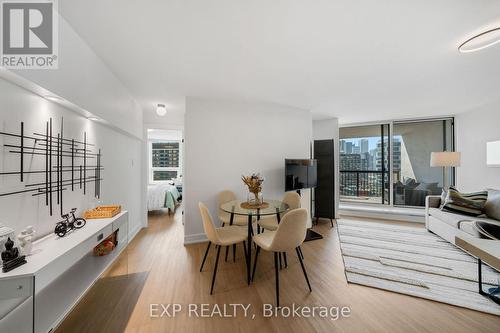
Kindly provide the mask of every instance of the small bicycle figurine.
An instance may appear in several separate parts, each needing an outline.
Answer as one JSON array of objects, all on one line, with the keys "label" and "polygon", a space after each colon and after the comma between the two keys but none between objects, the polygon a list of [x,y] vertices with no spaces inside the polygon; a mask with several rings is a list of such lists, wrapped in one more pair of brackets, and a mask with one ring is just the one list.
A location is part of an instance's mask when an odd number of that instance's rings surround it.
[{"label": "small bicycle figurine", "polygon": [[[68,214],[64,214],[60,216],[66,220],[57,223],[54,232],[60,237],[62,237],[66,235],[69,231],[82,228],[86,223],[86,220],[83,218],[78,218],[75,216],[76,208],[72,208],[70,213]],[[71,213],[71,221],[70,218],[69,214],[70,215]]]}]

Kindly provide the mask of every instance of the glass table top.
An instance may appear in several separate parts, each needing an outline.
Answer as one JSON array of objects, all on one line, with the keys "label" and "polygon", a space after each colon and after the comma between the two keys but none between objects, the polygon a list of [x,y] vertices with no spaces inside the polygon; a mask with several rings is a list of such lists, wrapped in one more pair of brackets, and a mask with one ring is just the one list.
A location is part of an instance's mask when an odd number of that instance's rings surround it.
[{"label": "glass table top", "polygon": [[222,210],[228,213],[233,213],[237,215],[259,215],[261,216],[279,214],[283,213],[288,210],[289,206],[285,203],[281,201],[275,200],[263,200],[270,205],[266,208],[256,209],[250,209],[242,208],[241,205],[242,203],[246,203],[246,201],[238,200],[234,200],[221,205]]}]

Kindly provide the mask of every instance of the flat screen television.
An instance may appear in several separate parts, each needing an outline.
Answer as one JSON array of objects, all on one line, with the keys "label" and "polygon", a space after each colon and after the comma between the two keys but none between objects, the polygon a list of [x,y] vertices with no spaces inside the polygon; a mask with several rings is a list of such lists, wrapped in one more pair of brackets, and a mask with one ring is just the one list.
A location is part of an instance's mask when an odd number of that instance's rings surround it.
[{"label": "flat screen television", "polygon": [[285,191],[290,191],[303,189],[316,187],[317,183],[317,160],[313,159],[285,159]]}]

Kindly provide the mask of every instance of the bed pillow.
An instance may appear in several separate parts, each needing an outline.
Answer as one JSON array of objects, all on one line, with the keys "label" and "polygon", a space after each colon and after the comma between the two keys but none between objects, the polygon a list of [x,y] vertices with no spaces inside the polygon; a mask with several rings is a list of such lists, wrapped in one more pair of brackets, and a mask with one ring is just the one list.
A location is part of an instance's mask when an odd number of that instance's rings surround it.
[{"label": "bed pillow", "polygon": [[486,202],[488,198],[488,191],[484,191],[469,193],[460,193],[455,187],[449,187],[446,198],[442,207],[442,210],[460,214],[478,217],[478,216],[483,215]]},{"label": "bed pillow", "polygon": [[500,190],[498,190],[490,189],[488,199],[485,205],[485,209],[484,210],[486,215],[491,218],[498,220],[500,220]]}]

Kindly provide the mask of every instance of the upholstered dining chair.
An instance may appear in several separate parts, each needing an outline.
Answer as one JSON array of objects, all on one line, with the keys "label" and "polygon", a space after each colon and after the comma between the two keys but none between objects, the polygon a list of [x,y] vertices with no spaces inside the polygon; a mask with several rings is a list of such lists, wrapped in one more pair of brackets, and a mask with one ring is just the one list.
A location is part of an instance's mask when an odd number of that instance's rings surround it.
[{"label": "upholstered dining chair", "polygon": [[307,274],[300,251],[300,246],[303,242],[306,236],[307,210],[303,208],[299,208],[290,211],[285,214],[281,220],[276,230],[263,233],[256,235],[253,240],[257,246],[252,277],[252,281],[255,274],[257,265],[257,261],[260,249],[274,253],[275,279],[276,285],[276,305],[279,306],[279,279],[278,256],[279,253],[295,250],[310,292],[312,292],[311,286]]},{"label": "upholstered dining chair", "polygon": [[[287,192],[283,198],[282,202],[288,205],[290,210],[293,210],[301,207],[301,198],[299,194],[295,192]],[[262,216],[258,222],[259,226],[266,230],[275,231],[278,227],[278,221],[276,215],[269,216]]]},{"label": "upholstered dining chair", "polygon": [[[218,193],[218,218],[222,223],[222,227],[232,225],[234,226],[247,227],[248,223],[248,217],[246,216],[234,214],[232,224],[231,223],[231,214],[221,209],[221,206],[226,203],[237,200],[236,194],[232,191],[228,190],[225,190]],[[236,251],[236,245],[233,245],[233,262],[235,261]],[[228,246],[226,249],[225,261],[227,261],[228,253]],[[255,221],[255,218],[252,219]]]},{"label": "upholstered dining chair", "polygon": [[217,269],[221,247],[226,246],[227,247],[234,244],[243,243],[245,258],[247,257],[245,242],[247,238],[247,233],[244,228],[236,226],[228,226],[221,228],[215,228],[211,215],[207,207],[203,203],[199,202],[199,207],[202,218],[204,230],[209,240],[208,246],[207,246],[200,269],[201,272],[207,257],[211,244],[215,244],[217,252],[213,275],[211,285],[210,294],[214,293],[213,292]]},{"label": "upholstered dining chair", "polygon": [[[227,190],[223,190],[225,191],[219,192],[218,199],[219,208],[218,215],[219,219],[222,223],[222,226],[229,225],[231,221],[231,214],[222,210],[221,206],[226,203],[237,199],[233,191]],[[246,227],[248,223],[248,217],[242,215],[238,215],[234,214],[233,221],[232,225],[243,226],[241,227]]]},{"label": "upholstered dining chair", "polygon": [[[269,216],[264,216],[259,219],[258,224],[258,228],[257,232],[260,233],[260,228],[263,228],[263,232],[265,230],[275,231],[277,229],[279,222],[276,215],[271,215]],[[296,209],[301,207],[301,199],[300,195],[296,192],[291,191],[286,193],[282,200],[282,202],[288,205],[290,210]],[[286,252],[284,254],[283,252],[284,264],[287,268],[287,257]],[[279,257],[280,270],[282,266],[282,255],[280,252]]]}]

